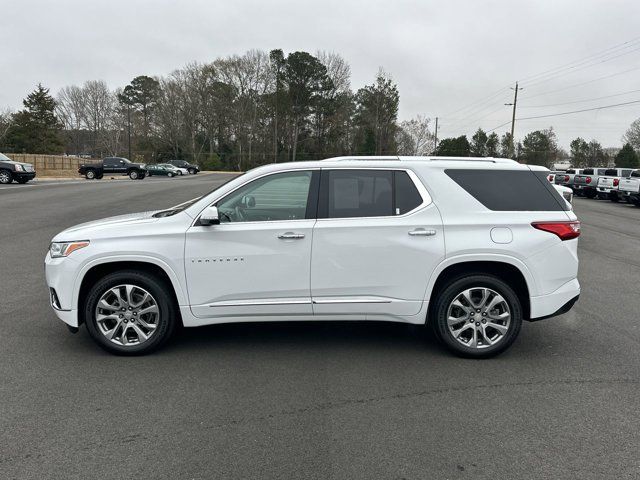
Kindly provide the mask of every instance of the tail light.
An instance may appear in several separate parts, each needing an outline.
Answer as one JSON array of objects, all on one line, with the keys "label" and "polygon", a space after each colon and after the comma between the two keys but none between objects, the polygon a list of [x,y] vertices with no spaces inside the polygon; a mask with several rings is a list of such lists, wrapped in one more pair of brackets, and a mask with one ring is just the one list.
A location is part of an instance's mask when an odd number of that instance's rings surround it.
[{"label": "tail light", "polygon": [[579,221],[565,221],[561,222],[534,222],[531,224],[534,228],[554,234],[564,241],[576,238],[580,235],[581,230]]},{"label": "tail light", "polygon": [[621,181],[617,178],[616,177],[613,181],[613,186],[615,187],[619,185],[619,181]]},{"label": "tail light", "polygon": [[592,180],[592,178],[591,177],[587,177],[585,181],[585,183],[590,184]]},{"label": "tail light", "polygon": [[548,175],[548,180],[549,182],[553,181],[553,175]]},{"label": "tail light", "polygon": [[567,175],[564,176],[564,181],[567,182],[570,180],[570,177]]}]

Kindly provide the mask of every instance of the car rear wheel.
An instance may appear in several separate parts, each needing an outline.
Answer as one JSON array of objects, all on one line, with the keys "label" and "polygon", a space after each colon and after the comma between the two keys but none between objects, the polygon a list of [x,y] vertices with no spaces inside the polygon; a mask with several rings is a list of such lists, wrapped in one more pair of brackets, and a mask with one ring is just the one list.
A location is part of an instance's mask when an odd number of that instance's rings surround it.
[{"label": "car rear wheel", "polygon": [[85,172],[85,178],[90,180],[96,178],[96,173],[94,170],[90,169]]},{"label": "car rear wheel", "polygon": [[149,353],[164,344],[172,336],[176,323],[176,312],[169,286],[152,275],[136,271],[121,271],[107,275],[94,285],[89,292],[85,305],[85,318],[88,331],[95,342],[104,349],[112,353],[122,355],[137,355]]},{"label": "car rear wheel", "polygon": [[597,193],[596,191],[592,190],[586,190],[584,193],[584,194],[587,198],[592,199],[596,197]]},{"label": "car rear wheel", "polygon": [[522,308],[516,294],[508,285],[498,278],[490,275],[471,275],[453,280],[441,290],[432,310],[432,319],[434,331],[441,342],[457,355],[473,358],[486,358],[497,355],[507,349],[517,339],[522,323]]}]

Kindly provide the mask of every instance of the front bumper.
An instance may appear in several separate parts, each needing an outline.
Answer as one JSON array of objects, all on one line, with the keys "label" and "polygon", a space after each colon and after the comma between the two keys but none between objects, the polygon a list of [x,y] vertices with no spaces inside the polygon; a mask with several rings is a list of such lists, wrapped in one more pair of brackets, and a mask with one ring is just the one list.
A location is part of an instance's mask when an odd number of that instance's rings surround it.
[{"label": "front bumper", "polygon": [[[52,258],[48,252],[45,259],[45,276],[47,285],[49,289],[50,304],[57,317],[69,326],[78,327],[78,318],[77,305],[73,305],[73,293],[78,265],[74,260],[68,257],[60,258]],[[55,296],[51,293],[53,289]]]},{"label": "front bumper", "polygon": [[24,179],[31,180],[36,177],[36,172],[13,171],[13,178],[16,179]]},{"label": "front bumper", "polygon": [[530,321],[538,320],[562,314],[569,310],[577,300],[580,294],[580,285],[577,278],[566,283],[550,294],[530,297]]}]

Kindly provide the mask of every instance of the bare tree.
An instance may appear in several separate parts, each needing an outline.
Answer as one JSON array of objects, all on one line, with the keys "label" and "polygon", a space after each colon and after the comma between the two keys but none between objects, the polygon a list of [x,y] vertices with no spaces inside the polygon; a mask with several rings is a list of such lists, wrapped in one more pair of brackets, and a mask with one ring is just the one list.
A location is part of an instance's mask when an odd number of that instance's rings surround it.
[{"label": "bare tree", "polygon": [[434,134],[429,130],[430,118],[419,115],[411,120],[404,121],[400,123],[397,135],[398,153],[402,155],[420,156],[430,154],[434,141]]},{"label": "bare tree", "polygon": [[87,81],[82,88],[84,100],[84,118],[87,128],[92,132],[93,154],[102,155],[102,149],[106,146],[104,142],[109,120],[116,105],[116,100],[115,96],[108,88],[105,82],[100,80]]},{"label": "bare tree", "polygon": [[11,125],[12,112],[8,109],[0,112],[0,144],[1,144]]},{"label": "bare tree", "polygon": [[351,92],[350,78],[351,80],[351,70],[349,65],[343,57],[336,53],[332,52],[318,51],[316,55],[317,59],[327,68],[327,75],[332,82],[334,90],[338,93]]},{"label": "bare tree", "polygon": [[82,130],[85,126],[85,114],[86,110],[84,90],[78,86],[72,85],[61,89],[56,98],[56,113],[58,117],[62,122],[65,129],[69,133],[76,155],[81,154],[81,144]]},{"label": "bare tree", "polygon": [[624,143],[629,143],[636,151],[640,151],[640,118],[632,122],[632,123],[626,132],[622,139]]}]

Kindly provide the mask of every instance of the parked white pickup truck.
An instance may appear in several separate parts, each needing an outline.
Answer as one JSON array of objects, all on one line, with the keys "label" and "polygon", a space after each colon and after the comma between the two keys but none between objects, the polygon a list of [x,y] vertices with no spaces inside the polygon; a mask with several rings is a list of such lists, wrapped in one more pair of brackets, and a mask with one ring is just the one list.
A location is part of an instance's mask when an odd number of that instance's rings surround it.
[{"label": "parked white pickup truck", "polygon": [[597,183],[600,175],[605,175],[606,168],[586,168],[579,174],[575,174],[573,187],[574,193],[581,196],[583,195],[589,198],[595,198],[597,194]]},{"label": "parked white pickup truck", "polygon": [[597,186],[597,196],[601,199],[608,199],[614,202],[618,202],[621,198],[619,196],[619,184],[621,179],[629,176],[633,170],[629,168],[614,168],[612,169],[608,169],[603,173],[605,174],[598,177]]},{"label": "parked white pickup truck", "polygon": [[632,203],[640,208],[640,170],[633,170],[629,176],[625,178],[621,178],[619,184],[619,191],[620,195],[624,197],[631,203]]}]

